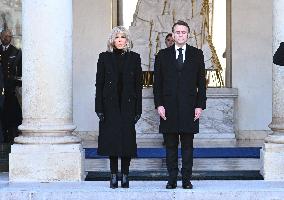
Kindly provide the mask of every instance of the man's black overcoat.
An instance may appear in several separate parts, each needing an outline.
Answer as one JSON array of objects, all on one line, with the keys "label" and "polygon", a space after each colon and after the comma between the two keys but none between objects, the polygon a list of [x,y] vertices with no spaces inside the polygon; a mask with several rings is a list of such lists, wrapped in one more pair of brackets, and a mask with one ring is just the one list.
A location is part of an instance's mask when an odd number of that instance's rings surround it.
[{"label": "man's black overcoat", "polygon": [[187,45],[186,46],[185,59],[182,70],[178,72],[175,49],[175,45],[159,51],[155,61],[154,82],[154,95],[155,107],[164,106],[165,110],[166,120],[160,119],[160,133],[199,133],[199,120],[194,121],[195,108],[199,108],[206,109],[206,89],[205,68],[203,52],[197,48]]},{"label": "man's black overcoat", "polygon": [[121,103],[119,106],[118,85],[118,70],[114,52],[104,52],[100,54],[97,65],[96,86],[96,92],[95,109],[97,113],[104,113],[105,118],[104,122],[100,122],[99,127],[98,150],[98,154],[108,156],[126,156],[135,157],[137,149],[135,125],[134,119],[136,115],[141,115],[142,111],[142,72],[140,55],[134,52],[130,51],[124,56],[125,60],[123,65],[122,80],[123,87],[121,97]]}]

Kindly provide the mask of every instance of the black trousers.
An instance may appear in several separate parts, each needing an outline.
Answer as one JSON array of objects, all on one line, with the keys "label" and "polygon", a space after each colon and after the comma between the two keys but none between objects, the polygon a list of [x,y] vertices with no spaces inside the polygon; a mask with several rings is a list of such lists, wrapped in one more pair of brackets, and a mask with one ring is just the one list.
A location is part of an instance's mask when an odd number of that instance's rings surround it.
[{"label": "black trousers", "polygon": [[[132,157],[121,157],[121,173],[124,174],[128,175],[129,173],[129,169],[131,158]],[[117,174],[118,172],[118,157],[114,156],[111,156],[109,157],[110,161],[110,170],[112,174]]]},{"label": "black trousers", "polygon": [[190,179],[192,175],[193,157],[193,144],[194,134],[187,134],[169,133],[165,133],[164,135],[166,147],[166,161],[167,169],[169,174],[169,178],[175,181],[177,179],[178,171],[179,171],[178,166],[178,148],[179,140],[181,141],[181,145],[182,165],[181,173],[183,179]]}]

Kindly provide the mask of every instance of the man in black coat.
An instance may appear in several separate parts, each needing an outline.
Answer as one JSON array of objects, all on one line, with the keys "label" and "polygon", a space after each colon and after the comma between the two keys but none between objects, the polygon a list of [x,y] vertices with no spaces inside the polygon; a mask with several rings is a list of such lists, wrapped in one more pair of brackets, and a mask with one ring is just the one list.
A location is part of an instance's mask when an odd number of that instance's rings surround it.
[{"label": "man in black coat", "polygon": [[273,57],[273,63],[277,65],[284,66],[284,42],[281,42],[279,47],[275,53]]},{"label": "man in black coat", "polygon": [[199,132],[199,120],[202,110],[206,108],[206,92],[205,69],[203,51],[186,44],[190,30],[188,24],[183,21],[178,21],[173,26],[172,30],[174,37],[175,45],[159,51],[155,61],[154,78],[154,96],[155,106],[160,116],[160,132],[164,134],[166,142],[166,162],[169,175],[168,182],[166,186],[167,189],[173,189],[177,187],[178,164],[178,149],[179,139],[181,142],[182,164],[181,174],[182,172],[182,187],[185,189],[191,189],[192,187],[190,180],[192,174],[193,156],[193,142],[194,134]]},{"label": "man in black coat", "polygon": [[21,86],[21,80],[20,80],[22,68],[21,51],[11,44],[12,34],[11,30],[5,30],[1,32],[1,40],[0,51],[2,70],[4,81],[5,97],[2,115],[2,122],[4,137],[5,142],[9,143],[13,143],[14,138],[18,136],[18,127],[22,122],[22,113],[21,108],[15,93],[16,91],[16,86]]}]

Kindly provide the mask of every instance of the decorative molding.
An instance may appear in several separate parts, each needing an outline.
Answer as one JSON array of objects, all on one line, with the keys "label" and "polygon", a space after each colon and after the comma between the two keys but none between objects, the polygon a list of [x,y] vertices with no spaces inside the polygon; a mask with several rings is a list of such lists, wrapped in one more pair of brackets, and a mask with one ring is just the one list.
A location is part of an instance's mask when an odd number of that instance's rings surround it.
[{"label": "decorative molding", "polygon": [[237,139],[246,140],[264,140],[266,136],[267,137],[270,134],[272,134],[272,131],[270,130],[240,130],[236,132],[236,137]]}]

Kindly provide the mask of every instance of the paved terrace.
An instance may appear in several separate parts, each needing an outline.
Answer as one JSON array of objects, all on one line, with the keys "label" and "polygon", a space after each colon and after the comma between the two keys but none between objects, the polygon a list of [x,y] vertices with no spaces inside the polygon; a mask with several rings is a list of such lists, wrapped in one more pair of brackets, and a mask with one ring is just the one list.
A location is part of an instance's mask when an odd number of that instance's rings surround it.
[{"label": "paved terrace", "polygon": [[8,183],[8,173],[2,173],[0,177],[0,199],[3,200],[81,200],[107,200],[111,199],[118,200],[152,200],[150,199],[161,200],[173,199],[182,200],[216,200],[220,199],[229,200],[284,200],[284,182],[278,182],[258,180],[246,181],[227,181],[223,180],[215,181],[210,180],[198,181],[193,181],[194,188],[191,190],[185,190],[181,188],[181,181],[178,182],[178,188],[174,190],[169,190],[165,189],[166,181],[130,181],[130,189],[121,189],[123,188],[113,189],[109,189],[109,182],[105,181],[89,181],[74,183],[76,182],[31,183]]}]

